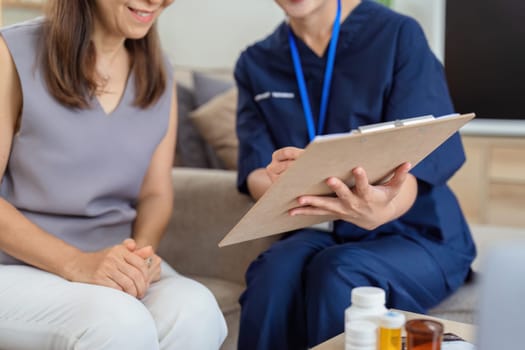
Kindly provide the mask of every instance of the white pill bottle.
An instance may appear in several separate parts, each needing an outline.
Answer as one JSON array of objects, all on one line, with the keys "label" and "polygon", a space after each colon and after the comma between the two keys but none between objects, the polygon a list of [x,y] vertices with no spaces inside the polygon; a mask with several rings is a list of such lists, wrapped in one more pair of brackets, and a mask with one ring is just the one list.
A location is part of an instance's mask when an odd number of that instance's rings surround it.
[{"label": "white pill bottle", "polygon": [[357,287],[352,289],[351,294],[351,306],[345,310],[345,350],[377,350],[378,330],[379,320],[388,311],[385,306],[386,297],[383,289],[375,287]]},{"label": "white pill bottle", "polygon": [[360,320],[361,321],[369,321],[379,325],[379,319],[388,311],[385,306],[386,297],[383,289],[376,287],[357,287],[352,289],[351,294],[351,306],[345,310],[345,325],[349,322]]},{"label": "white pill bottle", "polygon": [[375,323],[368,321],[353,321],[345,324],[345,350],[377,350],[377,345],[378,337],[377,339],[378,329]]}]

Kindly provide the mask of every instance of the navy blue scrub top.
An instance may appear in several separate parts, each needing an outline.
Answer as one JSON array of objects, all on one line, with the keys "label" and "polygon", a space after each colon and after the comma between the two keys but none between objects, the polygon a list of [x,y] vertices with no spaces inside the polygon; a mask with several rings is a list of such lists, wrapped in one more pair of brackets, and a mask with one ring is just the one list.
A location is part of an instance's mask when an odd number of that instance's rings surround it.
[{"label": "navy blue scrub top", "polygon": [[[347,132],[362,125],[430,114],[440,116],[454,112],[441,64],[432,53],[421,28],[415,20],[392,11],[372,1],[364,0],[351,13],[341,25],[325,125],[324,134]],[[304,147],[310,142],[287,38],[288,24],[282,23],[269,37],[249,47],[241,55],[235,67],[235,77],[239,91],[237,130],[239,142],[238,187],[241,192],[248,193],[246,180],[250,173],[269,164],[274,150],[287,146]],[[445,183],[463,164],[465,158],[459,134],[456,134],[410,171],[418,180],[418,196],[412,208],[403,216],[372,231],[367,231],[347,222],[339,221],[335,223],[335,233],[347,241],[373,239],[380,235],[397,234],[405,235],[427,247],[443,265],[462,263],[470,264],[475,255],[475,248],[457,200]],[[314,118],[317,125],[327,53],[320,58],[298,38],[296,39]],[[460,285],[465,275],[447,276],[452,285]],[[444,266],[444,271],[455,270],[453,266]]]}]

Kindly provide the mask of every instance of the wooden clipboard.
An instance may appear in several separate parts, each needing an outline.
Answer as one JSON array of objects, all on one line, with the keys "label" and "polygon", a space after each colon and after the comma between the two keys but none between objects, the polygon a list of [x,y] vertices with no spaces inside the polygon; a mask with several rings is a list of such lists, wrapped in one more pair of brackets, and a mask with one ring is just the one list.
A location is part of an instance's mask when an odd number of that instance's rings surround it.
[{"label": "wooden clipboard", "polygon": [[333,191],[323,182],[330,176],[338,177],[350,186],[354,183],[350,171],[359,165],[364,168],[371,183],[377,183],[391,176],[395,168],[405,162],[410,162],[413,167],[467,123],[476,116],[472,114],[460,114],[439,117],[425,116],[365,126],[346,134],[335,134],[317,137],[306,147],[304,152],[266,192],[219,243],[220,247],[306,227],[335,219],[330,216],[289,216],[288,211],[297,206],[296,199],[302,195],[329,195]]}]

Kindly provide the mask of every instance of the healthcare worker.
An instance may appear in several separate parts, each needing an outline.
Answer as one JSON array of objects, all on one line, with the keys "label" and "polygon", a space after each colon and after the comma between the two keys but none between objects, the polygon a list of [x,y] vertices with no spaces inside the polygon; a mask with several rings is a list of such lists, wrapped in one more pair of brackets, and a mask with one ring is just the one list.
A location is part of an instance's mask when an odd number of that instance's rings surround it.
[{"label": "healthcare worker", "polygon": [[[339,220],[320,229],[307,228],[291,232],[260,255],[250,266],[246,274],[247,287],[240,299],[242,309],[238,349],[306,349],[344,331],[344,311],[350,304],[350,289],[359,286],[375,286],[386,290],[387,307],[423,313],[443,300],[463,284],[469,274],[471,263],[476,253],[469,229],[456,199],[446,182],[463,164],[465,158],[459,134],[455,134],[414,168],[408,163],[400,165],[388,183],[374,186],[368,184],[366,170],[359,167],[351,170],[357,183],[351,188],[333,176],[326,180],[336,197],[301,196],[297,200],[297,206],[289,215],[335,215]],[[275,0],[288,17],[271,35],[249,47],[242,53],[236,65],[235,76],[239,91],[237,131],[240,144],[238,189],[258,199],[301,153],[303,148],[317,135],[346,132],[362,125],[430,114],[440,116],[454,112],[441,64],[433,54],[418,23],[373,1],[361,0]]]}]

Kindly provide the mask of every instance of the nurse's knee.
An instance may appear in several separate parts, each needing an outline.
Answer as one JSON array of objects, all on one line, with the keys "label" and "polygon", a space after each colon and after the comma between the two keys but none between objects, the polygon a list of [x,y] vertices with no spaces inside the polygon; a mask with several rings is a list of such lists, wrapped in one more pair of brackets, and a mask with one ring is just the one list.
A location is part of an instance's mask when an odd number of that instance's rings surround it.
[{"label": "nurse's knee", "polygon": [[343,250],[339,249],[327,249],[317,254],[308,265],[306,275],[307,285],[317,286],[318,285],[337,285],[343,283],[346,285],[351,285],[355,283],[362,283],[362,279],[367,279],[371,274],[371,270],[367,262],[366,254],[358,248],[347,248]]},{"label": "nurse's knee", "polygon": [[82,300],[82,309],[79,313],[85,320],[85,328],[79,337],[78,344],[79,349],[158,349],[158,336],[154,321],[146,307],[137,299],[124,293],[108,289],[102,288],[103,290],[93,294],[89,300]]},{"label": "nurse's knee", "polygon": [[282,241],[275,245],[251,263],[246,274],[247,288],[254,288],[262,292],[266,291],[271,292],[272,289],[281,287],[284,284],[289,284],[293,282],[295,277],[301,274],[303,259],[298,258],[294,255],[293,250],[284,249],[286,241]]}]

